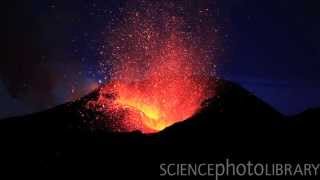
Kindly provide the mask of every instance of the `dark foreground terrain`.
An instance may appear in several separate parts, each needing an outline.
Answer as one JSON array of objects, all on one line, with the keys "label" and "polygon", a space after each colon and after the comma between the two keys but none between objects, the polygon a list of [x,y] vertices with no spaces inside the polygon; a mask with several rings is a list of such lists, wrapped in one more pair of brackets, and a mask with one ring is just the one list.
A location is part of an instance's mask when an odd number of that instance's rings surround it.
[{"label": "dark foreground terrain", "polygon": [[225,160],[226,158],[237,161],[248,160],[263,162],[288,162],[292,163],[303,162],[310,162],[319,163],[320,109],[310,109],[298,115],[290,117],[284,116],[262,101],[241,87],[231,82],[219,81],[218,96],[205,102],[201,111],[188,120],[176,124],[156,134],[146,135],[137,132],[127,133],[114,133],[102,128],[89,128],[88,123],[84,123],[80,110],[93,119],[95,114],[86,110],[82,107],[87,101],[96,96],[97,91],[75,102],[65,104],[46,111],[25,116],[6,119],[0,121],[1,146],[1,164],[3,172],[14,172],[10,175],[24,175],[24,173],[37,175],[44,174],[48,176],[57,175],[62,177],[66,173],[71,176],[88,175],[105,177],[101,179],[119,179],[117,178],[106,178],[113,176],[126,176],[133,177],[140,176],[159,177],[159,163],[212,163]]}]

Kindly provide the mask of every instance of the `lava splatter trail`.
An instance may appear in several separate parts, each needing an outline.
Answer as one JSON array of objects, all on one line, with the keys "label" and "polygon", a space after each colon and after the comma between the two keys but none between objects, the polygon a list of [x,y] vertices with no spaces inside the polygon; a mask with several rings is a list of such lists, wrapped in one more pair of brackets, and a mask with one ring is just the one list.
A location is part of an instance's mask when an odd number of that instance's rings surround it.
[{"label": "lava splatter trail", "polygon": [[[114,125],[114,130],[121,131],[128,131],[139,130],[145,133],[156,132],[161,130],[177,122],[182,121],[193,115],[201,106],[202,101],[209,97],[214,95],[212,80],[215,74],[215,67],[212,57],[212,43],[214,40],[211,31],[206,28],[201,31],[201,27],[205,27],[201,22],[201,17],[198,26],[190,27],[190,23],[186,23],[184,15],[179,15],[179,11],[183,12],[184,8],[173,3],[148,3],[144,1],[143,3],[137,3],[126,12],[124,19],[119,22],[118,26],[113,28],[109,37],[110,42],[107,47],[111,55],[108,59],[112,59],[112,70],[110,82],[103,87],[100,91],[100,96],[96,102],[97,110],[107,115]],[[208,9],[199,10],[200,15]],[[206,33],[201,35],[201,32]]]}]

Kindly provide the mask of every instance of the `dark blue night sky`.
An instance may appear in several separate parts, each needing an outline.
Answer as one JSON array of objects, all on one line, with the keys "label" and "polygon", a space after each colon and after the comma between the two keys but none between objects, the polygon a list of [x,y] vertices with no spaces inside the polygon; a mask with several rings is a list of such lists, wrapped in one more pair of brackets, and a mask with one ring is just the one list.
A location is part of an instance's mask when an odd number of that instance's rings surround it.
[{"label": "dark blue night sky", "polygon": [[[115,17],[121,16],[119,9],[124,5],[125,1],[82,0],[74,1],[43,0],[41,1],[31,0],[27,2],[15,1],[9,1],[3,5],[8,8],[8,30],[5,48],[7,48],[8,56],[2,57],[0,61],[0,118],[37,111],[51,107],[88,93],[92,88],[105,81],[104,74],[99,71],[99,64],[104,52],[100,50],[107,39],[105,33],[106,29]],[[224,52],[218,61],[218,72],[221,77],[237,82],[284,114],[294,114],[312,107],[320,106],[320,43],[319,3],[314,1],[274,0],[263,0],[259,1],[251,0],[217,0],[213,8],[216,12],[217,25],[221,32],[221,42]]]}]

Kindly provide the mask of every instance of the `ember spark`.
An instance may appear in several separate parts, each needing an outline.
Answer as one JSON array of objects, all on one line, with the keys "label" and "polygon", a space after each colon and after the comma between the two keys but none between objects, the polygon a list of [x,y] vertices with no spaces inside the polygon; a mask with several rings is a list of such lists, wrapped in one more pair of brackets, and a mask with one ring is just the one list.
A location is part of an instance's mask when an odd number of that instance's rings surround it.
[{"label": "ember spark", "polygon": [[133,7],[126,12],[124,19],[119,22],[117,26],[112,29],[108,38],[110,42],[106,47],[110,50],[111,56],[107,58],[112,59],[112,67],[111,80],[104,87],[100,89],[100,94],[95,107],[108,116],[116,127],[115,130],[120,131],[130,131],[139,130],[145,133],[157,132],[173,124],[184,120],[188,118],[198,111],[203,101],[209,97],[214,95],[212,80],[215,74],[214,64],[211,55],[210,42],[213,40],[211,34],[204,30],[201,36],[199,29],[202,25],[194,26],[195,30],[190,29],[190,24],[186,23],[184,16],[176,15],[175,8],[183,9],[170,4],[156,3],[147,3],[145,2],[136,7]]}]

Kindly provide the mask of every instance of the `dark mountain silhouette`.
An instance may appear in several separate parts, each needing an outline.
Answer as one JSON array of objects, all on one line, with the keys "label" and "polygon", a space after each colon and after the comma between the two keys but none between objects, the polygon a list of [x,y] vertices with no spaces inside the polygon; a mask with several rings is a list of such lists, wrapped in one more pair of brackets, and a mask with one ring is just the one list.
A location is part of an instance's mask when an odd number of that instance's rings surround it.
[{"label": "dark mountain silhouette", "polygon": [[123,133],[114,133],[105,128],[104,122],[94,121],[97,113],[83,107],[88,101],[97,98],[98,90],[76,101],[64,104],[45,111],[25,116],[6,119],[0,121],[1,144],[1,155],[7,160],[1,162],[8,168],[17,171],[31,169],[28,173],[39,172],[52,173],[63,172],[80,174],[89,172],[102,175],[148,175],[158,177],[159,173],[159,162],[208,162],[227,158],[242,160],[274,160],[283,161],[306,160],[319,161],[319,149],[317,145],[319,134],[320,109],[312,109],[292,117],[284,116],[249,92],[238,85],[228,81],[218,80],[217,96],[205,101],[201,110],[189,119],[173,125],[158,133],[146,135],[139,132]]}]

